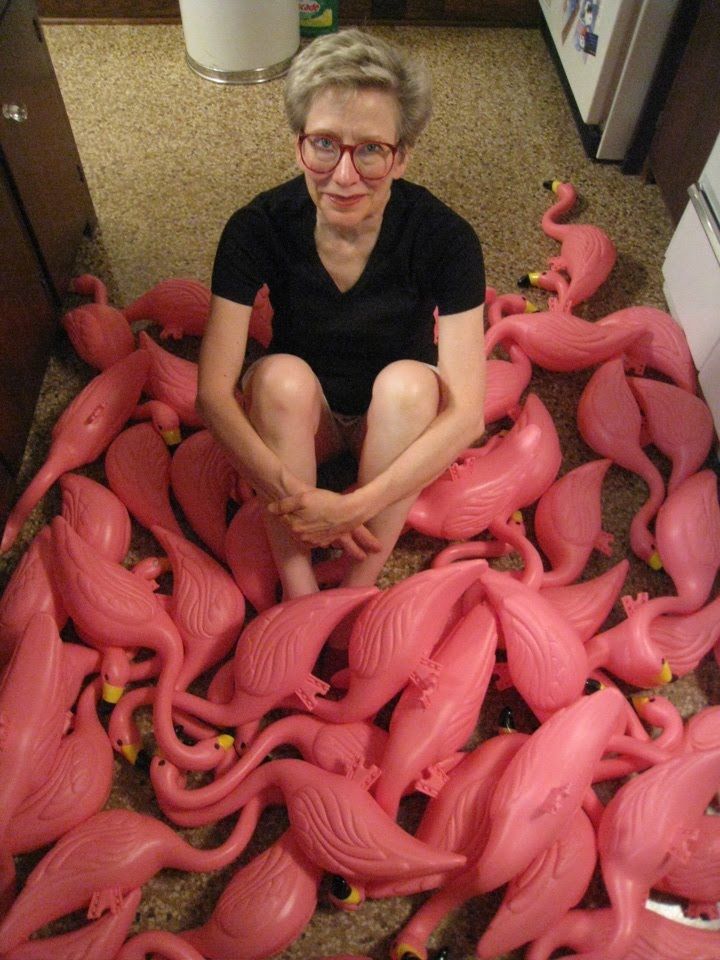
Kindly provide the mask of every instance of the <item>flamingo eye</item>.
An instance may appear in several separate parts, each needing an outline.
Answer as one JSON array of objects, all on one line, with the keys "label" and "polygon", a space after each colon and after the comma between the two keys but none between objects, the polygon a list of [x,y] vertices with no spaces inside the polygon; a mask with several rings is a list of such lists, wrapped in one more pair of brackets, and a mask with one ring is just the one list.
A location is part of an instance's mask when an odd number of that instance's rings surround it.
[{"label": "flamingo eye", "polygon": [[349,909],[356,908],[364,899],[362,891],[348,882],[345,878],[339,875],[332,876],[330,887],[330,894],[331,898],[336,905],[342,908]]}]

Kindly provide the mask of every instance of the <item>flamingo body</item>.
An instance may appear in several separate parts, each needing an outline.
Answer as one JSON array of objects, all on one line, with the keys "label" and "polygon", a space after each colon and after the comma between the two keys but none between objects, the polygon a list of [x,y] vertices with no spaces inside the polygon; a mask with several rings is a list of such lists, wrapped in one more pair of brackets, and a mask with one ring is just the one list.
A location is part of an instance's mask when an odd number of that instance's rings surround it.
[{"label": "flamingo body", "polygon": [[597,325],[603,327],[623,326],[637,329],[640,334],[627,348],[625,359],[626,367],[641,375],[646,366],[665,375],[678,386],[693,394],[697,389],[697,374],[684,331],[671,315],[666,312],[650,306],[634,305],[617,311],[596,321]]},{"label": "flamingo body", "polygon": [[8,952],[3,954],[3,960],[46,960],[51,957],[55,960],[83,960],[93,958],[115,958],[121,949],[135,917],[141,898],[141,891],[137,888],[123,897],[116,912],[108,914],[78,929],[65,934],[23,942]]},{"label": "flamingo body", "polygon": [[310,921],[316,908],[318,890],[322,871],[305,856],[292,831],[286,831],[276,842],[235,873],[223,891],[208,921],[200,927],[183,933],[182,937],[209,960],[262,960],[283,950],[297,939]]},{"label": "flamingo body", "polygon": [[543,215],[541,222],[543,233],[561,242],[560,254],[550,259],[551,269],[563,271],[569,275],[569,281],[565,295],[559,298],[559,307],[569,310],[574,305],[584,301],[591,297],[607,278],[616,262],[616,247],[604,231],[593,224],[568,224],[559,222],[559,218],[572,209],[577,199],[577,194],[573,185],[568,182],[552,181],[551,187],[557,198],[555,202]]},{"label": "flamingo body", "polygon": [[129,549],[131,537],[131,522],[127,509],[121,500],[107,487],[88,477],[74,473],[65,473],[58,479],[62,495],[61,514],[81,536],[107,558],[118,563],[123,561]]},{"label": "flamingo body", "polygon": [[183,535],[170,503],[169,493],[171,456],[165,443],[150,423],[139,423],[125,429],[112,441],[105,455],[105,471],[110,488],[125,505],[136,520],[148,530],[155,524],[171,530],[179,536]]},{"label": "flamingo body", "polygon": [[38,849],[55,841],[66,832],[102,809],[110,794],[113,772],[113,751],[107,735],[98,718],[96,710],[97,695],[92,683],[83,692],[79,700],[73,730],[61,740],[56,754],[43,782],[35,791],[28,795],[14,815],[9,840],[11,850],[14,855]]},{"label": "flamingo body", "polygon": [[539,448],[542,433],[537,427],[531,425],[521,430],[514,431],[485,455],[469,455],[453,465],[421,492],[410,510],[407,522],[414,529],[423,534],[441,539],[469,539],[485,530],[494,518],[507,516],[513,512],[516,501],[523,500],[522,489],[528,469]]},{"label": "flamingo body", "polygon": [[415,682],[420,683],[423,673],[428,690],[433,688],[434,663],[428,659],[450,624],[454,604],[476,580],[487,565],[484,560],[475,560],[416,573],[375,596],[361,612],[353,625],[348,647],[350,681],[346,695],[340,701],[316,700],[314,711],[318,717],[336,722],[349,722],[374,716],[378,710],[406,685],[414,670],[419,674]]},{"label": "flamingo body", "polygon": [[539,544],[551,564],[552,570],[543,576],[542,585],[546,587],[569,584],[577,580],[583,571],[594,547],[605,547],[602,532],[601,489],[604,478],[611,464],[610,459],[601,459],[583,464],[567,473],[553,484],[539,499],[535,514],[535,532]]},{"label": "flamingo body", "polygon": [[144,330],[138,336],[139,348],[150,356],[150,366],[144,389],[153,398],[163,402],[176,411],[182,423],[190,427],[198,427],[205,426],[194,408],[197,394],[197,364],[169,352],[153,340]]},{"label": "flamingo body", "polygon": [[580,398],[577,409],[577,422],[582,438],[598,454],[641,476],[649,487],[649,497],[633,517],[630,529],[630,540],[633,553],[650,564],[655,565],[655,544],[649,526],[666,496],[664,482],[658,470],[645,453],[640,442],[642,422],[641,412],[624,375],[622,360],[618,358],[601,365],[590,378]]},{"label": "flamingo body", "polygon": [[0,671],[5,667],[34,614],[45,613],[52,617],[59,630],[64,627],[67,617],[60,592],[55,585],[52,575],[52,558],[51,535],[49,528],[45,526],[34,538],[13,572],[0,598]]},{"label": "flamingo body", "polygon": [[170,470],[170,482],[173,493],[192,529],[219,560],[225,561],[225,537],[227,525],[226,516],[228,503],[233,498],[237,483],[237,474],[227,457],[208,430],[200,430],[186,438],[176,450],[172,458]]},{"label": "flamingo body", "polygon": [[646,427],[651,441],[672,463],[672,470],[668,483],[669,494],[686,479],[702,467],[710,451],[715,434],[713,419],[709,407],[701,398],[679,387],[656,380],[630,377],[628,382],[644,416]]},{"label": "flamingo body", "polygon": [[211,292],[206,286],[196,280],[184,278],[169,278],[159,282],[124,308],[123,313],[128,322],[150,321],[161,326],[161,338],[179,339],[185,335],[202,336],[210,310]]},{"label": "flamingo body", "polygon": [[533,711],[541,720],[563,707],[567,707],[581,696],[589,672],[588,657],[582,640],[577,632],[541,594],[505,573],[488,569],[480,578],[487,595],[488,601],[498,617],[504,639],[510,676],[515,686]]},{"label": "flamingo body", "polygon": [[47,458],[13,508],[7,521],[0,547],[0,554],[10,549],[29,514],[60,475],[97,459],[126,422],[136,404],[149,370],[150,360],[145,351],[135,351],[93,378],[80,392],[63,412],[53,428],[51,446]]},{"label": "flamingo body", "polygon": [[175,705],[209,722],[220,725],[240,725],[260,718],[289,697],[311,710],[316,709],[316,695],[327,691],[327,685],[312,674],[312,669],[328,636],[343,619],[379,592],[375,587],[362,588],[337,588],[289,600],[265,610],[249,623],[238,640],[233,662],[234,696],[229,703],[212,703],[190,694],[177,693],[174,697]]},{"label": "flamingo body", "polygon": [[381,764],[381,773],[374,789],[374,797],[390,816],[396,817],[400,800],[408,785],[417,780],[415,787],[432,795],[441,789],[446,778],[435,765],[463,747],[475,728],[495,662],[497,632],[493,615],[484,605],[478,604],[465,615],[435,650],[433,658],[439,667],[436,688],[429,693],[411,683],[403,691],[391,717],[388,738]]},{"label": "flamingo body", "polygon": [[121,311],[109,305],[105,284],[96,277],[87,274],[71,279],[69,286],[71,292],[93,297],[93,303],[79,306],[65,313],[61,319],[61,323],[78,356],[91,366],[100,370],[105,370],[117,361],[129,355],[135,348],[134,336],[126,319]]},{"label": "flamingo body", "polygon": [[597,860],[595,831],[589,817],[579,809],[568,824],[567,831],[534,861],[527,869],[509,883],[500,907],[478,943],[476,955],[481,960],[490,960],[519,947],[540,935],[580,901],[590,884]]},{"label": "flamingo body", "polygon": [[246,609],[244,597],[232,578],[220,564],[183,536],[162,527],[152,526],[151,532],[170,557],[173,574],[173,592],[168,604],[168,611],[183,640],[184,658],[182,670],[176,681],[177,689],[185,689],[193,679],[224,658],[233,649],[243,627]]}]

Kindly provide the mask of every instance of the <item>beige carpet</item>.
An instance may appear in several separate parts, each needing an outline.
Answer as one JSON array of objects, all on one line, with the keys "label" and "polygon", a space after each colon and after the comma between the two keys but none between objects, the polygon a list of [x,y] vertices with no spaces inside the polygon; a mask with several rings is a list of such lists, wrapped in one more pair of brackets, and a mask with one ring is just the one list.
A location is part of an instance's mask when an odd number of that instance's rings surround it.
[{"label": "beige carpet", "polygon": [[[282,81],[258,85],[225,87],[200,79],[186,67],[180,26],[57,26],[45,30],[99,219],[99,234],[82,249],[76,271],[96,273],[108,285],[111,301],[121,307],[163,278],[186,275],[208,283],[216,243],[224,222],[239,204],[294,173],[292,148],[281,108]],[[540,231],[540,218],[551,200],[541,181],[554,177],[574,182],[583,199],[573,218],[602,226],[618,246],[618,260],[611,277],[580,313],[592,320],[625,306],[641,303],[663,308],[661,263],[673,229],[657,189],[636,177],[625,177],[616,166],[592,163],[584,154],[556,73],[538,32],[521,30],[390,27],[372,29],[427,58],[435,80],[435,117],[412,160],[407,176],[427,186],[472,222],[484,245],[488,283],[502,293],[515,290],[516,279],[528,270],[543,268],[558,246]],[[305,959],[345,952],[385,958],[395,933],[423,897],[366,903],[355,916],[339,913],[322,901],[305,934],[281,956]],[[136,928],[185,929],[206,919],[235,866],[216,875],[184,875],[166,870],[145,886]],[[652,596],[673,592],[670,580],[635,560],[628,548],[628,522],[647,496],[644,482],[613,466],[603,486],[603,526],[616,537],[613,558],[594,555],[585,575],[592,577],[626,555],[632,563],[624,593],[647,590]],[[31,477],[47,451],[50,430],[62,408],[92,374],[62,340],[49,369],[23,471],[23,483]],[[594,457],[577,436],[574,408],[590,373],[550,374],[536,369],[532,384],[556,420],[563,451],[562,473]],[[473,957],[475,944],[500,900],[496,894],[469,903],[441,928],[431,942],[433,950],[446,945],[453,960]],[[686,716],[718,698],[717,669],[709,658],[694,675],[672,685],[670,693]],[[442,544],[414,535],[405,536],[386,567],[382,587],[423,567]],[[147,778],[119,760],[111,804],[157,813]],[[3,584],[34,533],[59,507],[55,490],[36,511],[14,551],[2,561]],[[503,703],[514,705],[519,724],[530,730],[531,720],[512,693],[491,692],[479,726],[479,737],[491,730]],[[265,819],[243,862],[261,850],[284,826],[283,812],[272,812]],[[225,823],[219,829],[188,833],[194,843],[212,846],[228,831]],[[416,820],[423,801],[411,801],[403,816],[409,826]],[[155,548],[138,531],[133,557]],[[545,294],[531,290],[528,297],[541,307]],[[20,861],[21,877],[39,856]],[[80,921],[73,918],[53,929],[65,929]],[[611,619],[621,618],[619,603]]]}]

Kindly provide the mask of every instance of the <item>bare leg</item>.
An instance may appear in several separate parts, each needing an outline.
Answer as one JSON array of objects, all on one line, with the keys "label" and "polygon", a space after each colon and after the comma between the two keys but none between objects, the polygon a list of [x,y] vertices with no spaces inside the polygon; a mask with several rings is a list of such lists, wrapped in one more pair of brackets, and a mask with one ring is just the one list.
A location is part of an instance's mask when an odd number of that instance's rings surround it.
[{"label": "bare leg", "polygon": [[[358,482],[362,485],[377,476],[425,430],[437,415],[441,401],[440,381],[436,373],[427,365],[411,360],[402,360],[387,366],[378,376],[374,384],[372,401],[367,416],[367,429],[360,456]],[[416,497],[416,493],[393,504],[367,522],[367,526],[383,545],[382,552],[370,554],[363,560],[353,564],[343,582],[347,586],[358,586],[374,584],[387,558],[392,551],[405,523],[409,510]]]},{"label": "bare leg", "polygon": [[[290,355],[278,354],[263,358],[254,369],[245,391],[248,416],[256,431],[295,476],[311,485],[316,483],[316,442],[326,449],[330,443],[328,416],[320,385],[310,367],[301,359]],[[313,571],[309,549],[293,537],[287,525],[279,518],[266,513],[265,520],[269,543],[282,584],[284,600],[318,591],[318,585]]]}]

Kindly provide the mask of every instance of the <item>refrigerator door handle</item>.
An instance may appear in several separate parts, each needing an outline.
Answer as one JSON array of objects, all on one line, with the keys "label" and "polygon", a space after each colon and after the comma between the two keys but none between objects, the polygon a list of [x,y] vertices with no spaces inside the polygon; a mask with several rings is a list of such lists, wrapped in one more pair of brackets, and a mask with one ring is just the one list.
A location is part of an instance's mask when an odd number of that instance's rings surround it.
[{"label": "refrigerator door handle", "polygon": [[697,184],[692,184],[688,189],[688,194],[716,258],[720,265],[720,228],[712,209],[703,192]]}]

